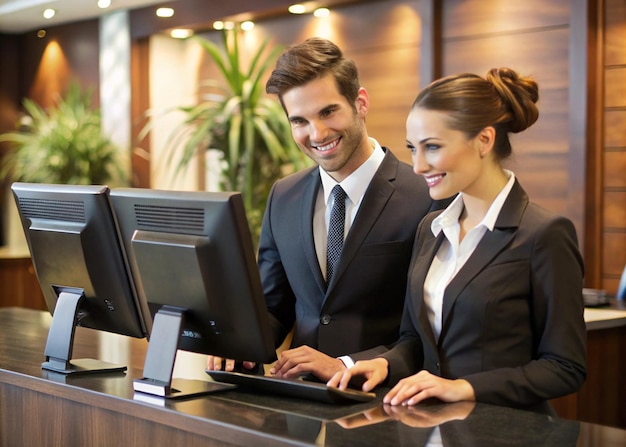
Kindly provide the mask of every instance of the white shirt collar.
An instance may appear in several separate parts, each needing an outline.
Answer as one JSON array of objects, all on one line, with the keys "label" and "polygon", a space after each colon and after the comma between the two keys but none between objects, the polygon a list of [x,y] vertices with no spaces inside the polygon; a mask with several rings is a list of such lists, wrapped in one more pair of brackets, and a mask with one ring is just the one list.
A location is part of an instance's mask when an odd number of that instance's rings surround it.
[{"label": "white shirt collar", "polygon": [[[340,184],[353,204],[358,205],[363,197],[369,185],[371,180],[377,171],[384,158],[385,153],[379,143],[375,139],[370,137],[369,140],[374,149],[372,153],[368,159],[344,180]],[[328,203],[329,197],[334,186],[338,184],[329,174],[320,167],[319,170],[323,187],[324,199],[324,203]]]},{"label": "white shirt collar", "polygon": [[[508,177],[508,181],[496,197],[490,206],[486,214],[482,220],[477,226],[484,225],[489,231],[493,231],[498,216],[515,182],[515,177],[514,173],[508,170],[504,170]],[[463,196],[461,192],[453,201],[439,216],[435,218],[431,224],[431,231],[436,236],[446,227],[457,224],[464,207]]]}]

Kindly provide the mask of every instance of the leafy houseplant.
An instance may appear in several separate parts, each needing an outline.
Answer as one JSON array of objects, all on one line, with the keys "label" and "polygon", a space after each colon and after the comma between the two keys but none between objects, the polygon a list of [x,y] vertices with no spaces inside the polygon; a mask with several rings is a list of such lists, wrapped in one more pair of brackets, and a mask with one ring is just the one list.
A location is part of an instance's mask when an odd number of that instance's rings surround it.
[{"label": "leafy houseplant", "polygon": [[168,140],[169,159],[171,160],[179,145],[182,145],[179,162],[174,170],[177,175],[200,152],[216,149],[222,154],[222,169],[221,188],[227,191],[241,191],[253,237],[257,241],[266,200],[272,184],[290,170],[297,170],[309,164],[308,158],[299,150],[291,135],[290,125],[279,102],[265,95],[263,77],[281,51],[280,47],[269,48],[269,38],[251,55],[249,66],[245,69],[242,65],[237,30],[223,30],[222,37],[223,48],[208,40],[201,38],[196,39],[210,59],[217,67],[222,79],[205,81],[200,84],[203,89],[202,101],[193,106],[176,108],[186,116],[182,123],[173,131]]},{"label": "leafy houseplant", "polygon": [[72,82],[64,96],[57,99],[54,107],[45,110],[35,102],[27,98],[22,102],[26,113],[22,118],[18,130],[0,135],[0,142],[10,142],[13,149],[3,158],[0,173],[4,179],[9,176],[12,180],[39,183],[76,184],[105,184],[114,179],[123,180],[123,174],[117,162],[118,149],[108,138],[102,135],[100,111],[91,107],[91,91],[82,91],[78,83]]}]

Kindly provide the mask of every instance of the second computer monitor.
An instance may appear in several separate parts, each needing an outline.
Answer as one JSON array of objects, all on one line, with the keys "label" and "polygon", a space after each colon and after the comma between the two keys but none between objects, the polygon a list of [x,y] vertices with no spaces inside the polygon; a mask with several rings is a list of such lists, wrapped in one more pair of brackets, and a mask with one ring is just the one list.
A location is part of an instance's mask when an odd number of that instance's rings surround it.
[{"label": "second computer monitor", "polygon": [[[163,357],[165,346],[174,344],[178,349],[235,359],[269,363],[275,360],[276,353],[265,302],[263,295],[250,232],[240,192],[205,192],[165,191],[135,188],[118,188],[111,191],[111,198],[139,295],[148,302],[151,314],[155,316],[144,373],[148,370],[153,371],[146,383],[157,381],[156,394],[164,381],[166,396],[174,361]],[[159,354],[151,354],[150,349],[157,353],[155,344],[163,345],[158,348]],[[181,326],[172,331],[171,326]]]}]

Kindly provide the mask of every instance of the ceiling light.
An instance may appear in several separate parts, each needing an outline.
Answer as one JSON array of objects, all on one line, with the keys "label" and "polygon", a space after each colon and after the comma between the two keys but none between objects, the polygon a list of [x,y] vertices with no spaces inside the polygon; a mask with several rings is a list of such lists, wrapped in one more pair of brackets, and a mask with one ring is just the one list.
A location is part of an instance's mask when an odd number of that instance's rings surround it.
[{"label": "ceiling light", "polygon": [[223,30],[225,26],[223,21],[214,21],[212,27],[213,25],[213,29],[218,30]]},{"label": "ceiling light", "polygon": [[37,31],[37,37],[39,38],[43,38],[47,35],[46,30],[42,29],[41,29]]},{"label": "ceiling light", "polygon": [[101,9],[105,9],[110,7],[111,3],[111,0],[98,0],[97,2],[97,6]]},{"label": "ceiling light", "polygon": [[304,14],[306,11],[306,9],[304,5],[300,4],[294,4],[290,6],[289,5],[288,11],[293,14]]},{"label": "ceiling light", "polygon": [[168,18],[173,16],[174,14],[174,9],[172,8],[161,7],[156,10],[156,15],[161,18]]},{"label": "ceiling light", "polygon": [[313,13],[314,16],[318,18],[324,18],[329,16],[330,14],[330,12],[328,8],[322,8],[324,7],[320,8],[317,8]]},{"label": "ceiling light", "polygon": [[184,39],[190,37],[193,33],[194,32],[190,29],[173,29],[170,33],[171,38]]},{"label": "ceiling light", "polygon": [[245,31],[249,31],[253,29],[255,25],[253,21],[245,21],[241,23],[241,29]]},{"label": "ceiling light", "polygon": [[53,9],[50,8],[46,9],[45,9],[43,13],[43,17],[46,19],[50,19],[54,17],[56,13],[57,12]]},{"label": "ceiling light", "polygon": [[224,28],[228,30],[231,30],[235,28],[235,23],[231,21],[226,21],[228,22],[224,22]]}]

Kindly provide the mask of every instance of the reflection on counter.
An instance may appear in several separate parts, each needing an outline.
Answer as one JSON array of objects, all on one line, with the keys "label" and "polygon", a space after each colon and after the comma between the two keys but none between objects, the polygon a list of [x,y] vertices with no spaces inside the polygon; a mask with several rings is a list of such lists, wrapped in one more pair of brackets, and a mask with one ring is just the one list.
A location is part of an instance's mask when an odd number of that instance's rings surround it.
[{"label": "reflection on counter", "polygon": [[[391,419],[399,423],[395,432],[386,431],[397,437],[393,444],[400,446],[443,446],[447,447],[462,446],[548,446],[576,447],[579,438],[580,423],[528,412],[470,402],[458,402],[453,404],[430,403],[407,407],[383,405],[382,408],[362,414],[359,422],[355,424],[356,416],[333,421],[335,425],[343,429],[347,427],[352,430],[383,422]],[[340,445],[338,441],[342,433],[332,434],[332,425],[326,424],[326,440],[332,445]]]},{"label": "reflection on counter", "polygon": [[224,423],[233,423],[232,418],[224,413],[214,414],[215,407],[221,401],[239,407],[237,414],[237,424],[253,430],[283,434],[296,441],[318,445],[335,446],[353,445],[354,440],[359,440],[359,446],[442,446],[447,447],[464,446],[499,446],[616,447],[626,445],[626,431],[615,428],[583,423],[526,411],[471,402],[444,403],[431,401],[412,406],[392,406],[380,403],[336,407],[317,403],[248,394],[244,392],[230,391],[222,394],[211,396],[212,417],[216,417]]}]

